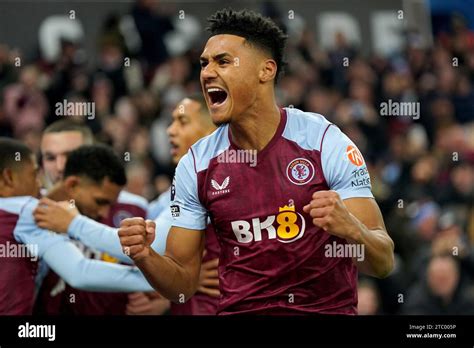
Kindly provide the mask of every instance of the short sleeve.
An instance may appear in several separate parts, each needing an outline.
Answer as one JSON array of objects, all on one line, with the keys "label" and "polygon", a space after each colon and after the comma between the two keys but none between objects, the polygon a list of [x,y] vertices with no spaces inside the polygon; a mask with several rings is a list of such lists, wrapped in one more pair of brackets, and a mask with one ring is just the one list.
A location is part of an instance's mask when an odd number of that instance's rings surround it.
[{"label": "short sleeve", "polygon": [[30,198],[22,208],[14,232],[14,236],[17,241],[26,245],[32,256],[42,258],[45,252],[53,245],[59,242],[64,242],[65,240],[69,240],[67,236],[57,234],[47,230],[42,229],[36,225],[33,215],[34,210],[38,204],[38,200],[34,198]]},{"label": "short sleeve", "polygon": [[197,176],[194,165],[193,153],[189,150],[188,153],[182,158],[177,166],[170,193],[171,197],[170,209],[173,220],[172,225],[189,229],[202,230],[206,229],[207,212],[200,202],[198,195],[197,182]]},{"label": "short sleeve", "polygon": [[353,142],[337,127],[333,125],[329,125],[321,141],[321,158],[323,173],[330,189],[336,191],[342,199],[355,198],[373,198],[371,187],[370,176],[363,156]]}]

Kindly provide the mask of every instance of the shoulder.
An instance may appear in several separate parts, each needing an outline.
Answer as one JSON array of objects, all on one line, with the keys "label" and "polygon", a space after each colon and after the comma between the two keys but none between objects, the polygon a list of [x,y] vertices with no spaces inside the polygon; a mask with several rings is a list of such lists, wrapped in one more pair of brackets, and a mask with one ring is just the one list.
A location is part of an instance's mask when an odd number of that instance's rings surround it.
[{"label": "shoulder", "polygon": [[190,149],[186,156],[189,163],[193,165],[195,172],[197,173],[208,168],[209,162],[227,149],[230,145],[228,134],[228,125],[222,125],[209,135],[196,142]]},{"label": "shoulder", "polygon": [[322,142],[324,139],[329,128],[337,128],[322,115],[320,114],[309,112],[305,112],[295,108],[284,108],[287,116],[287,123],[282,136],[287,139],[295,142],[304,149],[311,150],[320,150]]},{"label": "shoulder", "polygon": [[39,200],[31,196],[18,196],[16,197],[12,197],[0,198],[0,209],[7,212],[14,214],[20,215],[21,213],[26,211],[30,211],[35,208]]},{"label": "shoulder", "polygon": [[118,200],[117,198],[117,203],[123,204],[132,205],[136,206],[144,210],[147,210],[148,206],[148,201],[143,197],[129,192],[124,190],[122,190],[119,195]]}]

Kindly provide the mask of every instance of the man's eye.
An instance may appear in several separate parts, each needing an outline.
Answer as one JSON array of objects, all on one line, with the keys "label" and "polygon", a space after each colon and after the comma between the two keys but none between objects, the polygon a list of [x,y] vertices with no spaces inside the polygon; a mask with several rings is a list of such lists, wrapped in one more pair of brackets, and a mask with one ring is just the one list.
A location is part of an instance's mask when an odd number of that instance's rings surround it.
[{"label": "man's eye", "polygon": [[220,65],[229,64],[229,61],[226,59],[222,59],[224,60],[220,60],[219,63]]},{"label": "man's eye", "polygon": [[203,68],[207,66],[208,62],[203,61],[200,63],[201,67],[202,68]]}]

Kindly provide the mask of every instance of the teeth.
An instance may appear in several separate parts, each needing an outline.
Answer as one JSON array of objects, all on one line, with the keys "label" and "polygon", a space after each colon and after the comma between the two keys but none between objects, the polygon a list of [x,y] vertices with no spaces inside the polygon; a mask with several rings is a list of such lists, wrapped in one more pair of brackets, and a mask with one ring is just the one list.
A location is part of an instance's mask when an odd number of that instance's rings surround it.
[{"label": "teeth", "polygon": [[222,89],[218,88],[208,88],[208,93],[212,92],[216,92],[223,91]]}]

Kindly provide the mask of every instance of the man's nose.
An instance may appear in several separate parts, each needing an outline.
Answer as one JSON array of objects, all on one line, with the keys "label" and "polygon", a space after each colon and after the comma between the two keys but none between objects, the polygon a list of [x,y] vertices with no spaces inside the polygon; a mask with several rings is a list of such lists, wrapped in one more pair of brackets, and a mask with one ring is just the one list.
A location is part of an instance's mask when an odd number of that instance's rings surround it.
[{"label": "man's nose", "polygon": [[56,167],[58,172],[62,174],[64,172],[65,166],[67,159],[67,157],[65,156],[57,156],[56,161]]},{"label": "man's nose", "polygon": [[168,136],[171,137],[176,135],[176,127],[175,122],[172,122],[169,127],[168,127],[166,131]]},{"label": "man's nose", "polygon": [[213,64],[209,64],[201,70],[201,77],[203,81],[206,81],[211,80],[217,77],[216,71],[214,66]]}]

